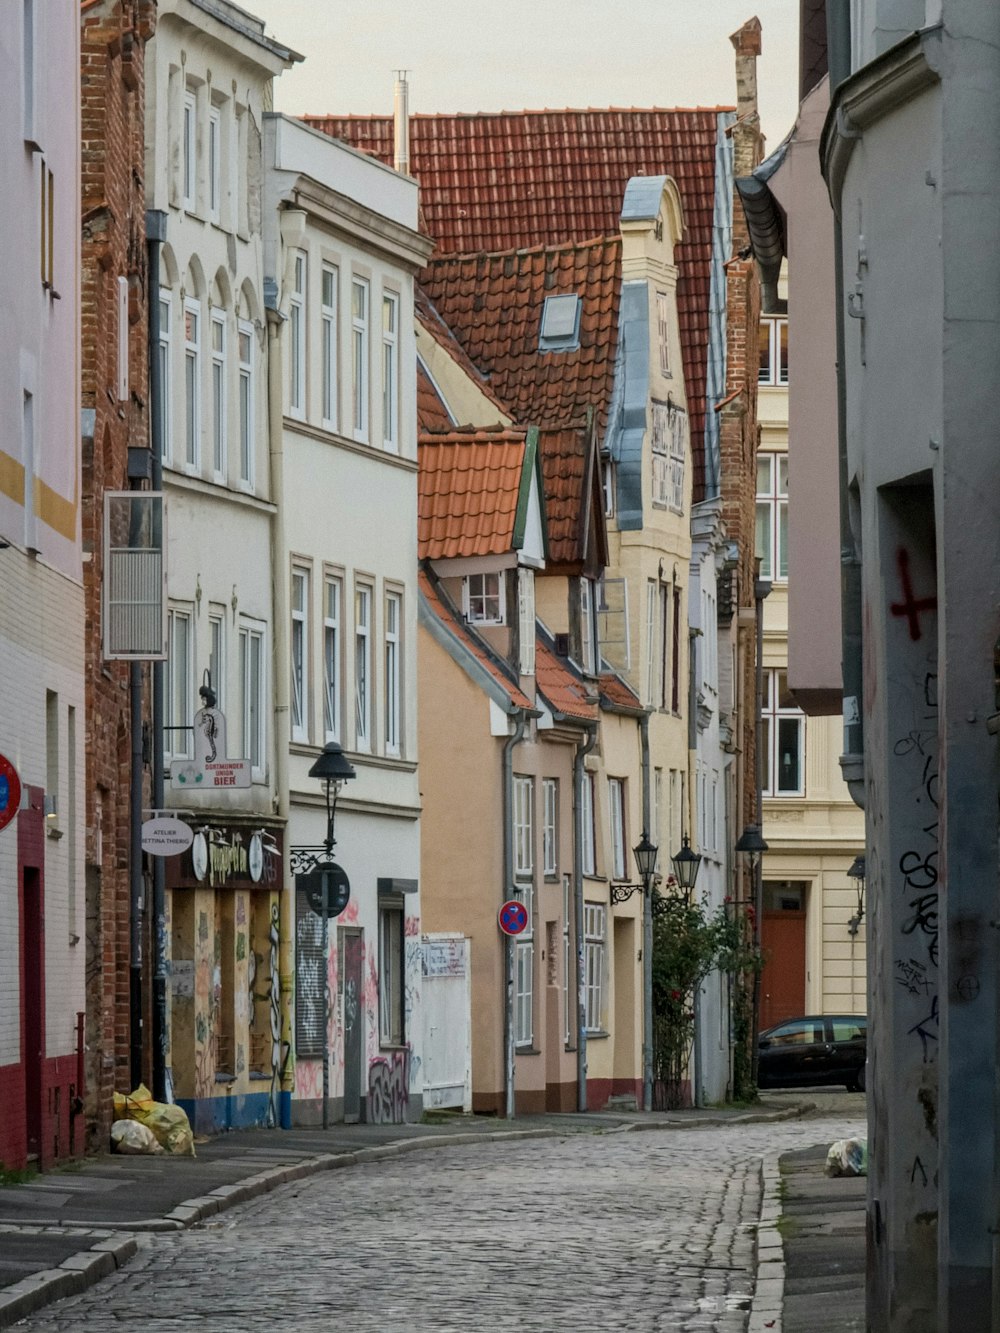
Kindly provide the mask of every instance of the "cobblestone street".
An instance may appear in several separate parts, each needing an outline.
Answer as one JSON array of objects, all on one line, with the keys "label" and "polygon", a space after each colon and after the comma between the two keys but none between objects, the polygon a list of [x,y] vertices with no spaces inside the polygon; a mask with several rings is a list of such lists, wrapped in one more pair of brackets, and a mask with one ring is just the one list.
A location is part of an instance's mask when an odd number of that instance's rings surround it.
[{"label": "cobblestone street", "polygon": [[123,1272],[17,1326],[35,1333],[151,1327],[162,1333],[198,1328],[218,1333],[270,1328],[277,1318],[300,1330],[356,1329],[446,1333],[469,1330],[599,1330],[611,1325],[636,1330],[744,1330],[754,1283],[754,1231],[759,1203],[757,1162],[761,1154],[822,1143],[862,1129],[856,1119],[837,1118],[651,1133],[631,1132],[452,1146],[303,1180],[192,1231],[145,1238],[141,1253]]}]

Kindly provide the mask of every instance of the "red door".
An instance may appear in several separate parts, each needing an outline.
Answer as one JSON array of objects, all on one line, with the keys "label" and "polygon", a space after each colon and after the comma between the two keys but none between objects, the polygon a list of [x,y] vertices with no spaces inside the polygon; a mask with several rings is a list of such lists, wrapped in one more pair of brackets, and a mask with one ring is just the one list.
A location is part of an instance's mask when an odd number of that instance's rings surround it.
[{"label": "red door", "polygon": [[21,972],[23,988],[23,1053],[25,1076],[25,1118],[28,1157],[38,1157],[41,1145],[42,1098],[42,1067],[44,1058],[43,947],[40,874],[37,868],[26,868],[23,872],[21,951]]},{"label": "red door", "polygon": [[806,915],[805,910],[765,910],[762,925],[761,941],[765,960],[761,977],[761,998],[760,1029],[765,1029],[785,1019],[801,1016],[805,1011],[805,937]]}]

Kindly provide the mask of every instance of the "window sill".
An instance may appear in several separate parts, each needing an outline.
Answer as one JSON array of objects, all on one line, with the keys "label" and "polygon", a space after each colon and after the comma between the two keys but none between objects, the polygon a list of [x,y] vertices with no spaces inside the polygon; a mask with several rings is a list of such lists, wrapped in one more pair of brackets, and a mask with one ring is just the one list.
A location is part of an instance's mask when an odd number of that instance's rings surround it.
[{"label": "window sill", "polygon": [[537,1056],[542,1054],[541,1050],[533,1046],[525,1046],[517,1045],[514,1053],[518,1056]]},{"label": "window sill", "polygon": [[603,1029],[596,1029],[594,1030],[588,1029],[586,1034],[588,1042],[594,1040],[601,1040],[609,1038],[609,1032]]},{"label": "window sill", "polygon": [[596,883],[605,884],[609,883],[608,877],[600,874],[584,872],[582,878]]},{"label": "window sill", "polygon": [[410,1049],[407,1043],[402,1041],[386,1043],[380,1041],[379,1052],[394,1053],[406,1051]]}]

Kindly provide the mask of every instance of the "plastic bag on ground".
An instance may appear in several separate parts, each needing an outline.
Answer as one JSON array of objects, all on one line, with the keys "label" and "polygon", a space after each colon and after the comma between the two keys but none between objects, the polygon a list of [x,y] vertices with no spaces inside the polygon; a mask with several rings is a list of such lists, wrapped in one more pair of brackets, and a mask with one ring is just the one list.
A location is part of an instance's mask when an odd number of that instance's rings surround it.
[{"label": "plastic bag on ground", "polygon": [[188,1117],[180,1106],[154,1101],[148,1088],[141,1083],[130,1095],[114,1093],[114,1110],[116,1119],[129,1119],[139,1122],[149,1129],[163,1148],[170,1154],[195,1156],[194,1140]]},{"label": "plastic bag on ground", "polygon": [[165,1151],[150,1128],[138,1121],[127,1119],[117,1119],[111,1127],[111,1140],[112,1150],[118,1153],[134,1155],[145,1154],[161,1154]]},{"label": "plastic bag on ground", "polygon": [[826,1175],[831,1177],[848,1176],[867,1176],[868,1160],[867,1139],[853,1138],[834,1141],[829,1148],[824,1170]]}]

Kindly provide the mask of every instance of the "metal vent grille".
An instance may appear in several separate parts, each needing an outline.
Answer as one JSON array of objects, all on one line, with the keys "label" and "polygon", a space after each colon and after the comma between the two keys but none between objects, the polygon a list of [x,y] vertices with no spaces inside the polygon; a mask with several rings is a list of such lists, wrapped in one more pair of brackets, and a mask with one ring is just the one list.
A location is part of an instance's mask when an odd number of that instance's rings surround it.
[{"label": "metal vent grille", "polygon": [[164,506],[162,492],[109,492],[105,494],[104,525],[104,587],[103,652],[107,659],[153,660],[166,658],[166,609],[164,551]]}]

